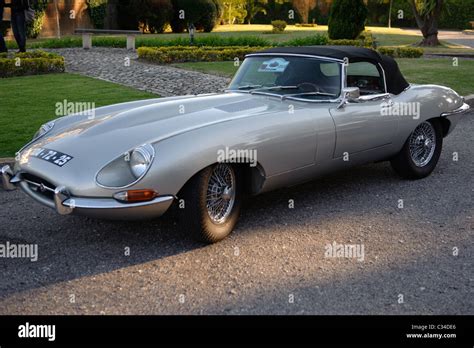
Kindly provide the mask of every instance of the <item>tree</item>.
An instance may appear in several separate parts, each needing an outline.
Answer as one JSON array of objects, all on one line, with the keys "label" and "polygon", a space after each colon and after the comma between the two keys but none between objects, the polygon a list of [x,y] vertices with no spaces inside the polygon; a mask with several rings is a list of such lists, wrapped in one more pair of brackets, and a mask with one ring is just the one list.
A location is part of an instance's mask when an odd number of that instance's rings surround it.
[{"label": "tree", "polygon": [[411,4],[416,21],[417,24],[421,31],[423,36],[423,40],[417,45],[421,46],[435,46],[440,45],[438,37],[438,25],[440,17],[442,12],[443,4],[443,0],[409,0]]},{"label": "tree", "polygon": [[317,1],[315,0],[293,0],[293,6],[299,14],[303,22],[304,23],[308,23],[310,11],[314,9],[317,5]]},{"label": "tree", "polygon": [[54,0],[55,13],[56,25],[57,38],[61,38],[60,20],[59,2],[59,0]]},{"label": "tree", "polygon": [[356,39],[365,28],[365,23],[368,12],[363,0],[334,0],[330,12],[328,27],[329,39]]},{"label": "tree", "polygon": [[223,8],[224,9],[223,18],[228,24],[241,23],[244,21],[247,16],[246,6],[247,4],[247,0],[220,0]]},{"label": "tree", "polygon": [[217,21],[218,17],[219,8],[213,0],[172,0],[173,14],[170,24],[174,33],[180,33],[186,30],[190,24],[194,24],[197,29],[201,29],[207,32],[212,31]]},{"label": "tree", "polygon": [[246,0],[245,8],[246,12],[246,16],[245,20],[249,25],[251,24],[251,20],[260,12],[266,13],[265,9],[261,3],[257,0]]}]

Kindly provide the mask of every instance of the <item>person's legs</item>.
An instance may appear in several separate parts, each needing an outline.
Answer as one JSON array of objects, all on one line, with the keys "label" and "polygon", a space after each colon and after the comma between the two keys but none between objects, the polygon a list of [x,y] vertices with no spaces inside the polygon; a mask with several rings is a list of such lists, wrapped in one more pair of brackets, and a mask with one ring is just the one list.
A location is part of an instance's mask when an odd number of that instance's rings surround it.
[{"label": "person's legs", "polygon": [[12,29],[14,34],[15,39],[19,48],[20,52],[26,52],[26,25],[25,16],[23,11],[19,12],[16,12],[16,11],[12,13],[11,20]]},{"label": "person's legs", "polygon": [[0,33],[0,53],[8,52],[7,51],[7,49],[5,41],[3,36],[1,32]]},{"label": "person's legs", "polygon": [[0,9],[0,53],[2,53],[7,52],[7,48],[6,45],[4,38],[2,34],[3,21],[3,13],[4,9],[2,6]]}]

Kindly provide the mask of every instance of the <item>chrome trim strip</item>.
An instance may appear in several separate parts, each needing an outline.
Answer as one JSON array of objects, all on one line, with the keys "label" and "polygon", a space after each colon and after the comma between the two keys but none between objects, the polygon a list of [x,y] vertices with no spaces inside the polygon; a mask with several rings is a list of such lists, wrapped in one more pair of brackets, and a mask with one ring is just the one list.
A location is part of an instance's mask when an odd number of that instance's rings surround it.
[{"label": "chrome trim strip", "polygon": [[7,166],[2,167],[0,171],[1,175],[2,186],[4,190],[8,191],[12,191],[16,189],[15,184],[14,186],[11,182],[13,176],[13,172],[10,166],[6,165]]},{"label": "chrome trim strip", "polygon": [[317,58],[323,60],[337,62],[344,62],[344,60],[342,60],[334,58],[320,56],[312,55],[301,54],[289,53],[267,53],[263,52],[261,53],[252,53],[245,56],[245,58],[255,56],[293,56],[298,57]]},{"label": "chrome trim strip", "polygon": [[449,112],[445,112],[441,114],[441,117],[448,117],[452,115],[455,115],[464,113],[469,111],[470,110],[470,106],[466,103],[463,103],[463,105],[457,109],[454,110]]},{"label": "chrome trim strip", "polygon": [[383,78],[384,84],[384,89],[385,93],[388,93],[386,80],[386,76],[385,71],[380,63],[378,63],[379,66],[382,71]]},{"label": "chrome trim strip", "polygon": [[164,196],[160,196],[152,200],[147,202],[131,203],[123,203],[119,202],[114,199],[104,198],[91,198],[73,197],[69,198],[62,202],[62,205],[71,209],[122,209],[142,207],[152,205],[171,202],[171,201],[175,200],[175,197],[171,195],[166,195]]}]

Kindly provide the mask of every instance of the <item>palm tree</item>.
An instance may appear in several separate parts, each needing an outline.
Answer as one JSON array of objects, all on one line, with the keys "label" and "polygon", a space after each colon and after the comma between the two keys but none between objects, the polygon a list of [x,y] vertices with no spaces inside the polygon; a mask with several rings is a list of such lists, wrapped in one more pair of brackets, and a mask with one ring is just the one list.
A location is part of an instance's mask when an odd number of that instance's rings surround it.
[{"label": "palm tree", "polygon": [[246,20],[249,25],[251,24],[251,20],[260,12],[264,12],[265,14],[265,10],[261,3],[260,3],[256,0],[247,0],[245,6],[245,8],[247,12]]},{"label": "palm tree", "polygon": [[424,46],[435,46],[440,45],[438,37],[438,24],[440,16],[442,11],[443,5],[443,0],[410,0],[410,1],[414,14],[417,24],[421,31],[423,35],[423,40],[417,45]]}]

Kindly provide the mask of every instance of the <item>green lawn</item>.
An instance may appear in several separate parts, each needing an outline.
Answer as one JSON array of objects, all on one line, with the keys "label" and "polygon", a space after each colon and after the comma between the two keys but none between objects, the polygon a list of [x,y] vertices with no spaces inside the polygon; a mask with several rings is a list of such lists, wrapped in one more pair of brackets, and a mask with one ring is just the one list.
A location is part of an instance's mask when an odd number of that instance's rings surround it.
[{"label": "green lawn", "polygon": [[14,156],[15,152],[29,140],[43,123],[55,118],[56,103],[66,100],[70,102],[95,102],[96,107],[139,99],[156,98],[156,95],[139,91],[112,83],[72,74],[53,74],[36,76],[0,79],[0,94],[1,98],[0,115],[0,158]]},{"label": "green lawn", "polygon": [[[437,84],[449,86],[461,94],[468,95],[474,93],[474,85],[472,81],[472,73],[474,70],[474,60],[459,60],[459,66],[454,67],[451,59],[406,59],[397,60],[404,75],[409,82],[421,84]],[[176,67],[229,77],[232,77],[237,69],[234,65],[234,62],[203,62],[174,64]]]}]

